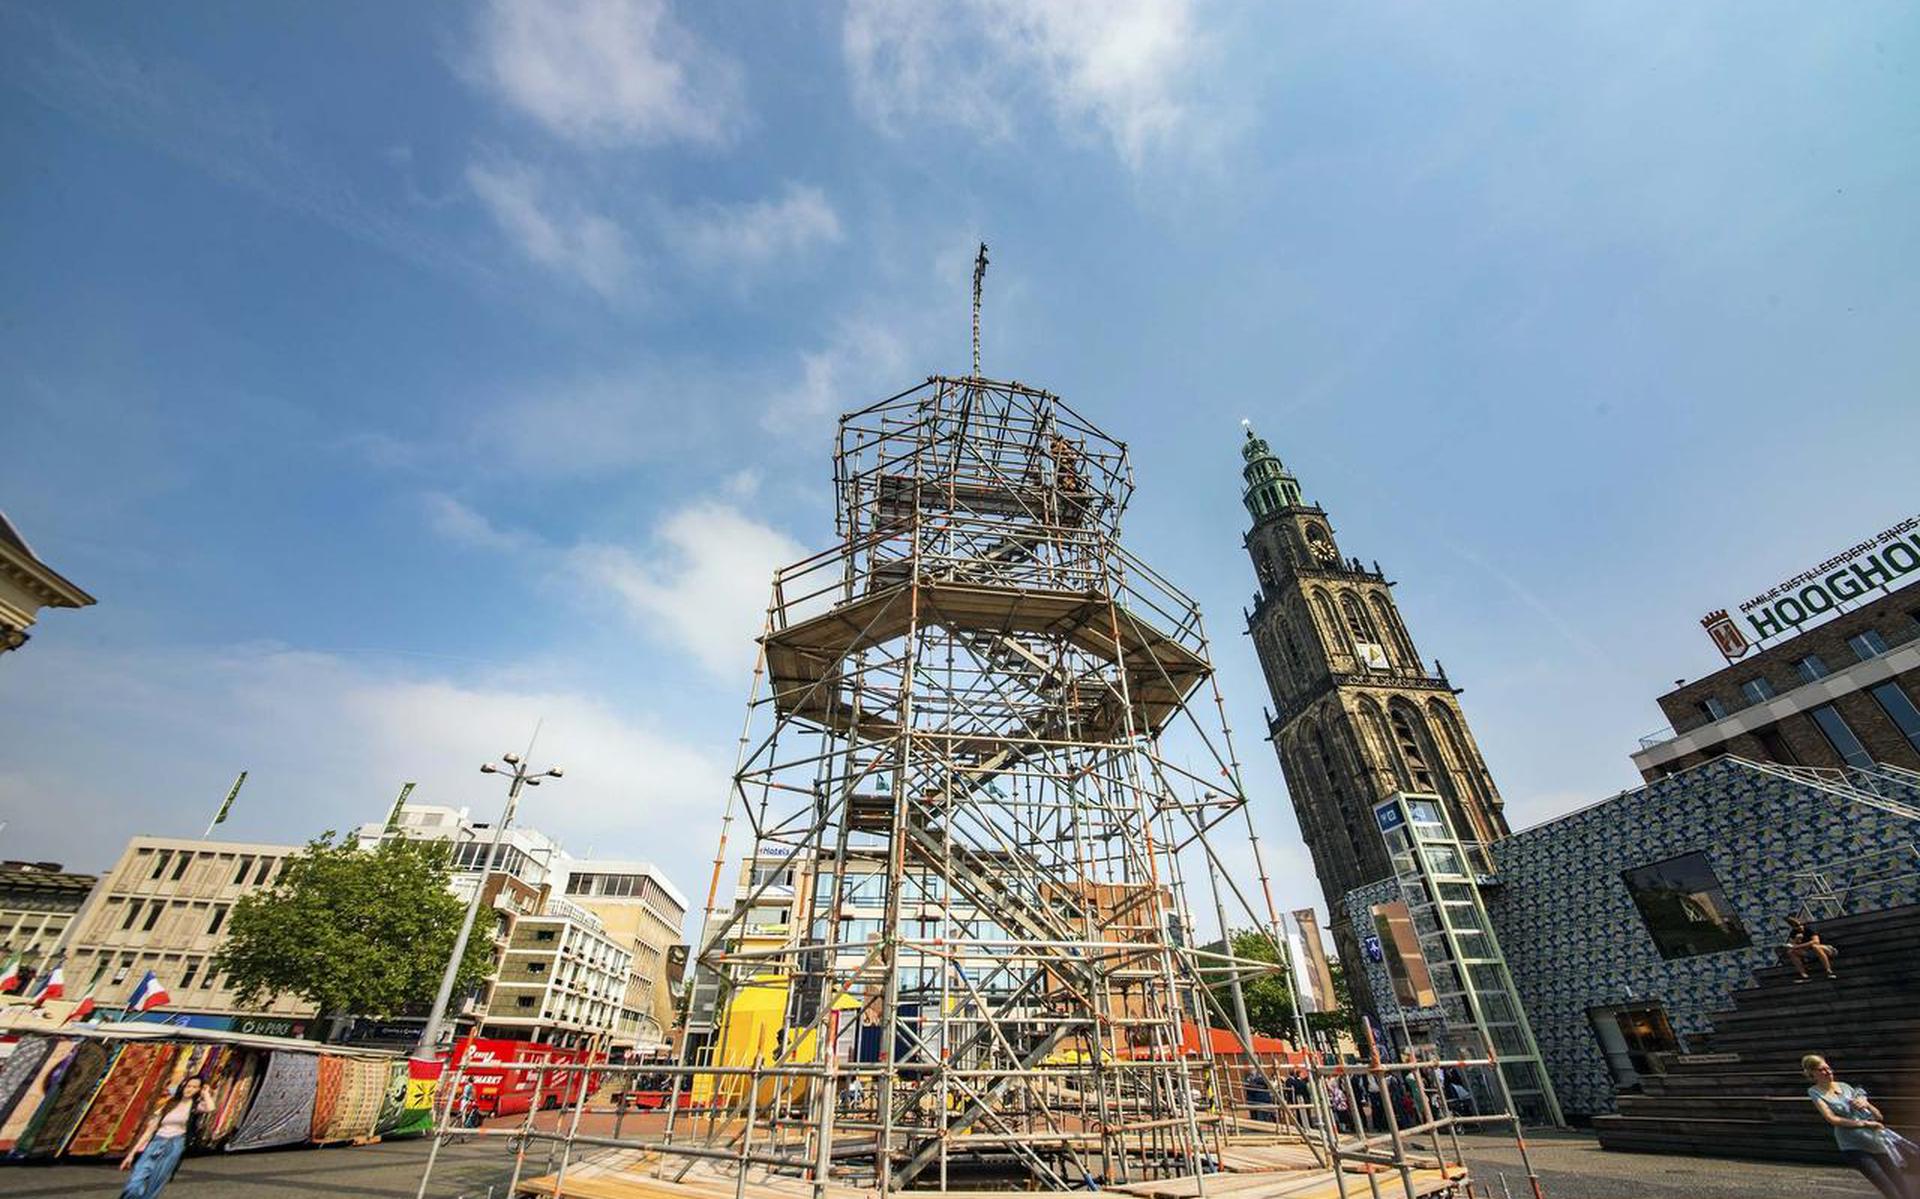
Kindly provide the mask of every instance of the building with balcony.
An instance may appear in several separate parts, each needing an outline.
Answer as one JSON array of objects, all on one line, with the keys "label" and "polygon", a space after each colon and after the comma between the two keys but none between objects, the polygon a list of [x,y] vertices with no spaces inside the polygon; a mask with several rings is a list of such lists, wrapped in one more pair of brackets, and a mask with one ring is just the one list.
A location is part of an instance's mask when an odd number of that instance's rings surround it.
[{"label": "building with balcony", "polygon": [[[427,804],[402,806],[391,825],[363,824],[355,833],[364,847],[393,836],[450,843],[452,892],[465,901],[482,886],[482,912],[473,935],[492,938],[495,967],[489,977],[455,1003],[451,1016],[459,1033],[593,1048],[625,1055],[663,1048],[675,1011],[668,951],[680,941],[686,902],[656,867],[644,862],[584,862],[572,858],[556,840],[529,826],[510,826],[495,847],[491,823],[472,820],[469,809]],[[601,974],[616,965],[621,972],[618,986],[609,986]]]},{"label": "building with balcony", "polygon": [[664,1051],[676,1021],[678,972],[669,964],[675,947],[681,946],[688,901],[654,864],[642,861],[568,860],[563,888],[566,900],[596,915],[612,938],[630,952],[631,968],[615,1030],[614,1047],[638,1054]]},{"label": "building with balcony", "polygon": [[1920,582],[1915,582],[1749,654],[1702,678],[1680,685],[1657,700],[1671,727],[1644,739],[1632,760],[1646,780],[1660,779],[1725,753],[1790,766],[1864,767],[1879,763],[1920,771]]},{"label": "building with balcony", "polygon": [[633,956],[592,912],[549,894],[539,912],[514,918],[485,1005],[479,1035],[494,1038],[532,1040],[572,1048],[608,1049],[617,1032],[632,973]]}]

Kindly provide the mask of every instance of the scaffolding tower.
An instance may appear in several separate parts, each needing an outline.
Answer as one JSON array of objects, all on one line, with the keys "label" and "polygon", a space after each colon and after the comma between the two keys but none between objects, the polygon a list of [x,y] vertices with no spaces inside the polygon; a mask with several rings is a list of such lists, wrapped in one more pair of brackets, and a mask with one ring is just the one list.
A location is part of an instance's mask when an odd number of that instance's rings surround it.
[{"label": "scaffolding tower", "polygon": [[[701,937],[683,1065],[754,1068],[754,1076],[708,1074],[700,1110],[779,1104],[808,1129],[814,1178],[855,1178],[884,1190],[948,1182],[951,1171],[998,1163],[1047,1190],[1203,1173],[1220,1159],[1223,1102],[1205,1028],[1226,1023],[1250,1046],[1243,1012],[1227,1013],[1214,995],[1238,996],[1238,979],[1275,969],[1192,945],[1187,872],[1203,873],[1223,929],[1228,897],[1255,927],[1279,930],[1271,902],[1222,877],[1209,837],[1246,809],[1217,691],[1195,703],[1213,673],[1196,605],[1119,545],[1120,521],[1133,486],[1126,449],[1046,391],[977,377],[940,377],[841,419],[834,462],[839,544],[777,573]],[[751,841],[739,887],[724,886],[736,822]],[[1161,740],[1178,726],[1206,764],[1170,761]],[[726,1120],[685,1121],[669,1136],[722,1136]]]}]

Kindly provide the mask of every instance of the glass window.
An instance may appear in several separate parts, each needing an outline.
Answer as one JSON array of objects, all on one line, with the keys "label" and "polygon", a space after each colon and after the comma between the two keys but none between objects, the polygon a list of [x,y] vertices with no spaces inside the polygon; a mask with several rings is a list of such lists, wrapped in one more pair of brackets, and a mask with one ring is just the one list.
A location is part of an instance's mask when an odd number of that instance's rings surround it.
[{"label": "glass window", "polygon": [[142,926],[142,931],[152,931],[164,909],[164,905],[159,902],[154,902],[149,907],[148,914]]},{"label": "glass window", "polygon": [[171,856],[171,851],[164,851],[156,854],[150,879],[157,879],[161,878],[167,866]]},{"label": "glass window", "polygon": [[1755,735],[1770,761],[1787,765],[1800,765],[1800,760],[1780,733],[1777,728],[1771,727],[1757,730]]},{"label": "glass window", "polygon": [[1708,696],[1697,703],[1697,708],[1711,721],[1717,721],[1725,718],[1728,714],[1726,707],[1717,697]]},{"label": "glass window", "polygon": [[1798,660],[1796,664],[1796,670],[1803,679],[1810,682],[1826,676],[1831,672],[1820,656],[1816,654],[1810,654]]},{"label": "glass window", "polygon": [[1770,682],[1764,677],[1757,677],[1746,681],[1741,684],[1742,694],[1750,704],[1756,704],[1775,697],[1776,693]]},{"label": "glass window", "polygon": [[1376,947],[1368,946],[1368,957],[1378,953],[1390,976],[1398,1004],[1407,1007],[1429,1007],[1435,1004],[1436,996],[1430,972],[1419,943],[1407,904],[1400,899],[1374,906],[1370,910],[1374,923]]},{"label": "glass window", "polygon": [[1809,713],[1835,751],[1847,765],[1855,767],[1867,767],[1873,765],[1874,760],[1834,706],[1828,704],[1812,708]]},{"label": "glass window", "polygon": [[131,928],[138,916],[144,901],[136,899],[128,904],[126,913],[121,926],[123,930]]},{"label": "glass window", "polygon": [[208,934],[215,934],[219,932],[224,922],[227,911],[226,906],[215,906],[213,910],[208,929]]},{"label": "glass window", "polygon": [[1869,629],[1853,636],[1848,639],[1848,644],[1860,660],[1865,661],[1884,654],[1889,650],[1884,639],[1878,631]]},{"label": "glass window", "polygon": [[273,865],[273,860],[269,858],[264,858],[260,861],[253,884],[257,887],[265,884],[269,873]]},{"label": "glass window", "polygon": [[192,855],[184,851],[179,854],[176,866],[171,876],[171,881],[179,881],[184,875],[193,860]]},{"label": "glass window", "polygon": [[1671,959],[1743,948],[1752,942],[1729,902],[1705,854],[1693,852],[1621,873],[1646,927],[1663,958]]},{"label": "glass window", "polygon": [[250,855],[246,855],[239,858],[237,870],[231,884],[237,886],[245,883],[247,875],[253,864],[254,858]]},{"label": "glass window", "polygon": [[1897,682],[1890,680],[1870,689],[1871,693],[1896,726],[1916,749],[1920,749],[1920,711]]}]

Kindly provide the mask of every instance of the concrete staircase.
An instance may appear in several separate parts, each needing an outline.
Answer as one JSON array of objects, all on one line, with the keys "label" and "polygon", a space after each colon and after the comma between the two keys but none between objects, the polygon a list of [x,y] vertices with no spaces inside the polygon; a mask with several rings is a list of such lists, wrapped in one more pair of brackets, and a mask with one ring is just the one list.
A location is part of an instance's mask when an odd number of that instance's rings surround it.
[{"label": "concrete staircase", "polygon": [[1598,1117],[1594,1123],[1602,1146],[1609,1149],[1740,1158],[1838,1163],[1833,1133],[1808,1100],[1798,1062],[1805,1053],[1819,1053],[1832,1061],[1839,1079],[1865,1088],[1893,1125],[1913,1137],[1920,1126],[1920,906],[1908,906],[1820,921],[1822,939],[1838,947],[1837,982],[1818,977],[1799,984],[1790,966],[1776,965],[1757,970],[1753,986],[1732,993],[1732,1009],[1715,1013],[1710,1035],[1690,1038],[1690,1054],[1656,1055],[1659,1071],[1642,1077],[1642,1092],[1620,1094],[1617,1114]]}]

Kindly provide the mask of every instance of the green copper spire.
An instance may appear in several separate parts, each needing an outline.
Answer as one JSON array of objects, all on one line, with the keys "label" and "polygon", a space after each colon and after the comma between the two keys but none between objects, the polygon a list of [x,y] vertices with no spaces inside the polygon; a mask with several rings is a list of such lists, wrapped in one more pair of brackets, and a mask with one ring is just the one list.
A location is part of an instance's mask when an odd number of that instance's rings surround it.
[{"label": "green copper spire", "polygon": [[1249,422],[1242,421],[1247,433],[1241,454],[1245,460],[1243,502],[1256,522],[1283,508],[1298,505],[1301,501],[1300,489],[1297,481],[1273,454],[1267,442],[1256,436]]}]

